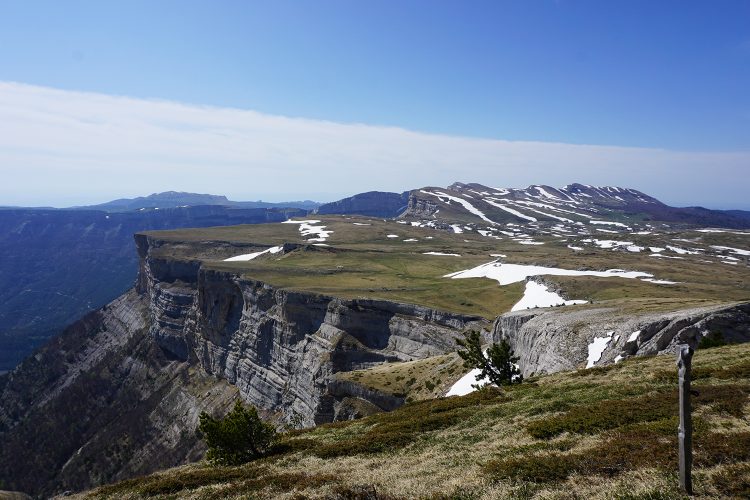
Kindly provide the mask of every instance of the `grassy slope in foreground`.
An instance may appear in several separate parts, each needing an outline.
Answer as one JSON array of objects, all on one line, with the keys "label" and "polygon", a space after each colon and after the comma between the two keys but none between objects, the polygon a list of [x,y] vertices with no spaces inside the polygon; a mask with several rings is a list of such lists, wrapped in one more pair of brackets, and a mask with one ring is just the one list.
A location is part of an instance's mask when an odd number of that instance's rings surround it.
[{"label": "grassy slope in foreground", "polygon": [[[634,312],[676,309],[750,299],[750,268],[744,264],[729,266],[702,255],[682,255],[679,259],[653,258],[647,251],[634,253],[587,246],[584,252],[569,249],[570,240],[541,235],[534,238],[544,245],[523,245],[509,238],[499,240],[468,231],[459,234],[380,219],[329,216],[319,218],[331,233],[323,246],[307,246],[282,256],[268,255],[246,262],[223,262],[225,258],[287,243],[306,244],[296,224],[270,224],[152,232],[151,237],[167,243],[154,252],[168,258],[201,259],[206,267],[234,272],[281,287],[347,298],[367,297],[413,303],[455,312],[479,315],[489,319],[508,311],[523,295],[523,282],[499,287],[496,281],[483,278],[453,280],[442,277],[449,273],[474,267],[493,260],[492,254],[504,254],[503,262],[564,268],[604,270],[614,268],[647,272],[659,279],[678,281],[676,285],[660,285],[633,279],[548,276],[547,280],[557,284],[568,298],[590,300]],[[716,244],[741,246],[735,239],[748,237],[721,233],[669,232],[663,234],[627,235],[628,239],[642,246],[665,246],[678,236],[701,237],[701,246]],[[425,255],[426,252],[457,253],[461,257]]]},{"label": "grassy slope in foreground", "polygon": [[[503,392],[481,391],[467,396],[423,401],[405,406],[393,412],[286,434],[276,454],[241,467],[213,467],[199,463],[99,488],[83,495],[88,498],[326,498],[519,498],[679,498],[676,473],[676,368],[672,356],[633,359],[613,366],[537,378]],[[700,394],[694,399],[695,443],[694,486],[698,497],[747,497],[750,491],[750,345],[733,345],[698,351],[694,358],[694,387]],[[375,491],[378,497],[356,496]]]}]

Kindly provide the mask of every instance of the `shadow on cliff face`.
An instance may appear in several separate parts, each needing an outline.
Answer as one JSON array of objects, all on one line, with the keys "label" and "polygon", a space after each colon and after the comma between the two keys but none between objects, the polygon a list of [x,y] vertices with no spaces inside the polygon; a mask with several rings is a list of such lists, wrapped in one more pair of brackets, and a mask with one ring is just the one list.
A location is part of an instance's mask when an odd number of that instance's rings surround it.
[{"label": "shadow on cliff face", "polygon": [[203,321],[203,336],[215,344],[225,346],[239,329],[244,303],[242,292],[234,282],[228,281],[219,281],[203,285],[203,293],[199,294],[199,307]]}]

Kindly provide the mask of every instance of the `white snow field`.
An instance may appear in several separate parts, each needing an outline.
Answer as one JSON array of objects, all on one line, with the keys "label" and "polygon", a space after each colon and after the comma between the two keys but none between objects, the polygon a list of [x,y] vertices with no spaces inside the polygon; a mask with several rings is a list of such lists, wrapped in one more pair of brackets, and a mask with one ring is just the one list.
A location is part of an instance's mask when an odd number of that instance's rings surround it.
[{"label": "white snow field", "polygon": [[331,230],[325,230],[325,226],[315,226],[312,224],[317,224],[321,222],[320,220],[304,220],[298,221],[292,220],[288,220],[281,223],[294,224],[299,224],[299,230],[302,236],[316,235],[314,238],[309,238],[305,241],[314,242],[323,242],[334,232]]},{"label": "white snow field", "polygon": [[239,255],[229,258],[223,260],[226,261],[248,261],[252,260],[261,255],[268,253],[274,254],[282,251],[283,247],[281,246],[276,246],[265,250],[257,252],[246,254]]},{"label": "white snow field", "polygon": [[445,256],[454,256],[458,257],[462,256],[459,254],[453,253],[433,252],[435,251],[431,252],[425,252],[422,254],[426,255]]},{"label": "white snow field", "polygon": [[532,281],[528,281],[522,299],[513,306],[511,311],[515,311],[533,308],[549,307],[559,305],[568,305],[583,304],[587,302],[586,300],[565,300],[559,295],[551,291],[544,285]]},{"label": "white snow field", "polygon": [[496,280],[501,285],[506,285],[522,281],[531,276],[547,275],[572,276],[617,277],[632,279],[637,278],[652,278],[653,274],[635,271],[626,271],[618,269],[612,269],[605,271],[581,271],[531,265],[507,264],[496,261],[493,261],[473,268],[448,274],[443,276],[451,279],[474,278],[487,278]]}]

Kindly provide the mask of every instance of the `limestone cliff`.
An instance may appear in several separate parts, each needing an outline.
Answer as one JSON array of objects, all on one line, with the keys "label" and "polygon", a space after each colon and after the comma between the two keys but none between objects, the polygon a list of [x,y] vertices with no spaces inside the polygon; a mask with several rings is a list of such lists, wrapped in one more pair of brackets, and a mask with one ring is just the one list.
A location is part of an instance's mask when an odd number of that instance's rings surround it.
[{"label": "limestone cliff", "polygon": [[[675,351],[678,344],[687,343],[695,347],[703,336],[720,331],[727,342],[750,342],[750,302],[735,305],[686,309],[668,313],[651,313],[639,315],[628,315],[609,308],[578,309],[554,308],[508,313],[496,318],[490,336],[492,341],[507,339],[520,359],[519,366],[525,376],[582,368],[586,366],[591,355],[596,366],[610,364],[631,356],[651,355]],[[588,347],[598,338],[605,347],[600,351]]]},{"label": "limestone cliff", "polygon": [[192,262],[166,262],[158,256],[152,256],[151,248],[162,244],[147,237],[139,237],[137,241],[142,261],[139,289],[150,301],[150,334],[163,349],[237,386],[245,400],[263,409],[281,413],[282,419],[300,421],[306,426],[333,420],[337,404],[346,397],[362,397],[345,393],[338,385],[335,391],[328,390],[334,373],[370,367],[384,362],[419,359],[455,350],[455,341],[466,328],[490,326],[482,318],[443,312],[416,305],[369,299],[345,299],[275,288],[269,284],[228,272],[203,268]]},{"label": "limestone cliff", "polygon": [[368,367],[382,362],[423,358],[453,350],[455,338],[469,327],[489,327],[489,323],[479,318],[448,313],[414,305],[367,299],[348,300],[282,289],[236,274],[204,268],[198,260],[169,258],[160,241],[138,235],[139,275],[135,287],[108,305],[85,316],[11,372],[0,379],[0,480],[5,487],[43,496],[135,476],[200,458],[204,450],[194,431],[201,411],[222,413],[238,395],[270,416],[307,425],[357,416],[362,410],[392,409],[404,402],[354,384],[338,384],[332,375],[337,372]]}]

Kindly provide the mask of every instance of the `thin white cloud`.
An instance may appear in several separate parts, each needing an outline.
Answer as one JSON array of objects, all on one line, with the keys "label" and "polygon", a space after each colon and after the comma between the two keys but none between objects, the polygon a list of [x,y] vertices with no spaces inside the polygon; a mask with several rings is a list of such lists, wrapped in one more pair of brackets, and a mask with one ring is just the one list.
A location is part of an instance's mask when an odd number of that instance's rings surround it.
[{"label": "thin white cloud", "polygon": [[747,206],[744,183],[750,164],[750,152],[684,152],[653,149],[480,139],[420,133],[399,128],[340,123],[269,115],[251,111],[62,90],[0,81],[0,204],[66,204],[109,200],[116,197],[141,195],[166,189],[223,194],[233,199],[333,198],[368,190],[400,191],[430,185],[446,185],[458,180],[497,186],[523,186],[535,183],[562,185],[573,182],[634,187],[672,203],[735,206]]}]

